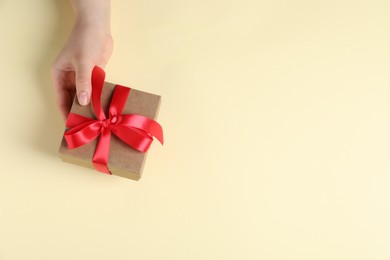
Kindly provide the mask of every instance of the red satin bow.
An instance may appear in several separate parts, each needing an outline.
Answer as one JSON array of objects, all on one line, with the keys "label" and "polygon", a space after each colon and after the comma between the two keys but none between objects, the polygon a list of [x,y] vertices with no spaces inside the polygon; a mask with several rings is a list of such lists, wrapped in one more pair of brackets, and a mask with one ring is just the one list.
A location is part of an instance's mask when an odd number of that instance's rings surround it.
[{"label": "red satin bow", "polygon": [[111,174],[107,166],[108,161],[111,133],[113,133],[128,145],[141,152],[146,152],[149,148],[153,140],[152,136],[156,137],[163,145],[163,134],[161,126],[155,121],[142,115],[134,114],[121,114],[126,103],[127,98],[130,92],[130,88],[116,85],[109,109],[109,117],[107,118],[102,108],[100,100],[105,77],[105,73],[100,67],[94,67],[92,74],[92,104],[96,119],[85,117],[78,114],[70,113],[67,120],[66,125],[70,129],[65,132],[64,136],[70,149],[77,148],[90,142],[100,135],[92,161],[95,168],[99,171],[107,174]]}]

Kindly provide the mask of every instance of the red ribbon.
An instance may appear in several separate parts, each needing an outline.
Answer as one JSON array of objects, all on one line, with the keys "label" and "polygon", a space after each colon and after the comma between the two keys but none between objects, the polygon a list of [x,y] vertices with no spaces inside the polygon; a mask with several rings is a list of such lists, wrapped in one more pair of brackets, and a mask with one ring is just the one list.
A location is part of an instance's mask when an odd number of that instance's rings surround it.
[{"label": "red ribbon", "polygon": [[107,166],[110,146],[111,133],[115,134],[121,140],[138,151],[145,152],[148,150],[153,140],[154,135],[163,145],[163,134],[162,127],[155,121],[147,117],[136,114],[122,114],[128,96],[130,92],[130,88],[116,85],[109,109],[109,117],[107,118],[102,108],[100,99],[105,77],[105,73],[100,67],[94,67],[92,74],[92,105],[96,119],[85,117],[78,114],[70,113],[67,120],[66,125],[70,129],[65,132],[64,136],[70,150],[86,144],[99,137],[92,161],[95,168],[99,171],[107,174],[111,174]]}]

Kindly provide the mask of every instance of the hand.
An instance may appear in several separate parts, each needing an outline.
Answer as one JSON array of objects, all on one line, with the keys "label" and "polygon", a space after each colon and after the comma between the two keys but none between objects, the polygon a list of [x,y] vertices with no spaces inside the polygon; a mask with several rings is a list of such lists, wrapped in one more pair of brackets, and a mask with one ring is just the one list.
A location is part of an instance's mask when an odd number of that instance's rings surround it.
[{"label": "hand", "polygon": [[87,5],[89,0],[73,0],[72,4],[76,12],[77,18],[75,25],[68,40],[52,66],[52,78],[57,98],[57,102],[64,117],[67,118],[75,95],[76,93],[78,102],[82,105],[86,105],[90,103],[91,89],[91,76],[94,66],[98,66],[104,68],[112,53],[113,45],[109,24],[109,1],[105,1],[106,6],[95,4],[102,1],[91,0],[91,5]]}]

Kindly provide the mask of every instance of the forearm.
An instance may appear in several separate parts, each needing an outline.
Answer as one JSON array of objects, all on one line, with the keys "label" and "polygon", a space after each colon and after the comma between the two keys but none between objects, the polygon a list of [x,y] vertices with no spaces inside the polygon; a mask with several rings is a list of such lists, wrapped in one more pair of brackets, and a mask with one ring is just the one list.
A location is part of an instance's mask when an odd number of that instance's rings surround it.
[{"label": "forearm", "polygon": [[110,26],[110,0],[69,0],[75,13],[76,17],[76,26],[89,27],[96,27],[101,28],[102,32],[110,34],[111,33]]}]

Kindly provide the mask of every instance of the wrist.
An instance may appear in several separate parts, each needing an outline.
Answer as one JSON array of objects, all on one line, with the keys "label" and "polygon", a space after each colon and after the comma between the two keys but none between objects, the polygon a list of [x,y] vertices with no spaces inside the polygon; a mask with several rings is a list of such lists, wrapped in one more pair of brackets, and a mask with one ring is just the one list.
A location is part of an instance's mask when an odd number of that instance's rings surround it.
[{"label": "wrist", "polygon": [[70,0],[73,7],[76,17],[75,27],[87,29],[85,28],[99,28],[100,31],[108,35],[111,35],[110,18],[110,0]]}]

